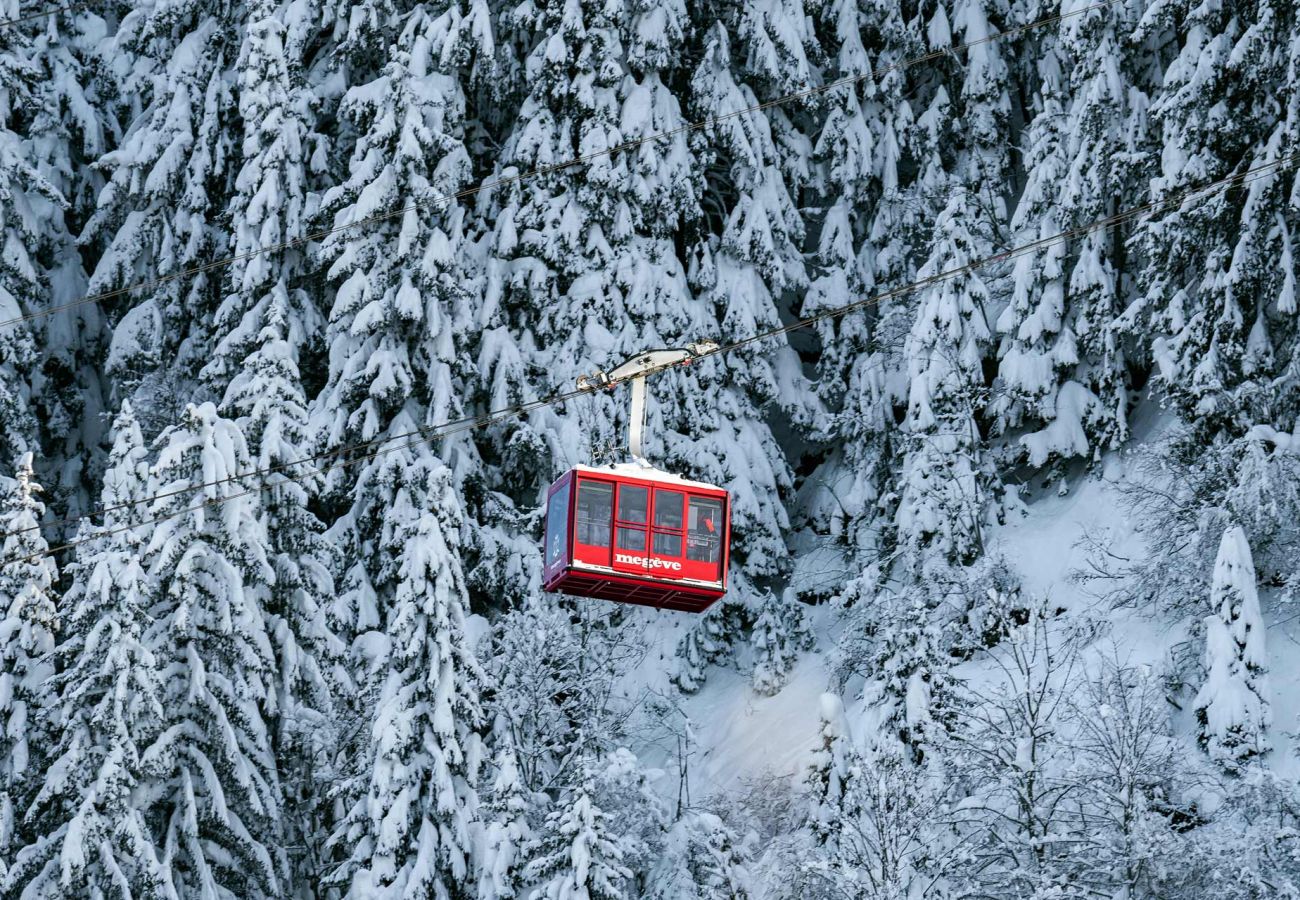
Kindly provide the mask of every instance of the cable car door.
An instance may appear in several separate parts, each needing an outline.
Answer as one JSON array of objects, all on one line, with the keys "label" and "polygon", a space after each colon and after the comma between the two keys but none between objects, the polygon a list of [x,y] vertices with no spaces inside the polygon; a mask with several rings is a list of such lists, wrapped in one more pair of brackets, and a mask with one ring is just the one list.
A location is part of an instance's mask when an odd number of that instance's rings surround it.
[{"label": "cable car door", "polygon": [[613,568],[618,571],[641,575],[650,571],[648,545],[650,490],[647,486],[619,483],[615,505],[615,543],[613,557]]}]

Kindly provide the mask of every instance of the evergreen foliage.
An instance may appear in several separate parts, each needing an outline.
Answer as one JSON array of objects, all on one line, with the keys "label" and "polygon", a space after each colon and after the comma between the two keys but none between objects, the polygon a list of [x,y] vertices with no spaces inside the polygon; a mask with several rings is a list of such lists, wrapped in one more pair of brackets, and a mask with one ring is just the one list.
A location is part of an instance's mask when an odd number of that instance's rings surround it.
[{"label": "evergreen foliage", "polygon": [[[1283,771],[1293,676],[1284,648],[1300,574],[1300,330],[1296,324],[1300,55],[1295,4],[1280,0],[1011,3],[1004,0],[361,0],[114,0],[47,11],[0,0],[0,453],[18,472],[0,483],[0,894],[18,897],[430,897],[448,900],[798,897],[1187,900],[1300,896],[1298,793]],[[653,378],[647,461],[730,491],[729,594],[701,618],[541,593],[539,541],[547,485],[573,464],[608,461],[628,425],[622,390],[534,404],[647,348],[732,340],[799,325]],[[1058,514],[1084,522],[1077,548],[1044,547],[1035,530]],[[1094,530],[1089,517],[1119,497],[1129,520]],[[1076,583],[1046,588],[1045,573],[1075,565]],[[662,710],[673,709],[675,746],[661,745]]]}]

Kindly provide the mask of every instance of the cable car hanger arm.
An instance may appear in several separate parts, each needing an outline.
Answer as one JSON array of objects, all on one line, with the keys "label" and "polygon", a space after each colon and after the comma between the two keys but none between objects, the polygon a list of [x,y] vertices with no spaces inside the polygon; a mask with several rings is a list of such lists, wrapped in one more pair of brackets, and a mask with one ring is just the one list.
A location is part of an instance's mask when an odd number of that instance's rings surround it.
[{"label": "cable car hanger arm", "polygon": [[630,381],[632,390],[628,443],[630,455],[636,460],[645,462],[642,441],[644,429],[647,393],[646,376],[702,358],[719,350],[719,346],[715,341],[705,340],[687,344],[684,348],[648,350],[637,354],[608,372],[601,371],[577,377],[577,389],[584,391],[593,391],[600,388],[611,389],[621,383]]}]

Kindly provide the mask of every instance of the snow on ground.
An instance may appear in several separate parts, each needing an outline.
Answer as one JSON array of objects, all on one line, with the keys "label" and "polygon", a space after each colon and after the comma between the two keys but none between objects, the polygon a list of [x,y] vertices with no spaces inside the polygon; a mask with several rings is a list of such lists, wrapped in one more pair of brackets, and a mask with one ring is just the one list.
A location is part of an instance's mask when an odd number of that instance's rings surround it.
[{"label": "snow on ground", "polygon": [[[827,688],[826,653],[803,654],[783,689],[773,697],[762,697],[752,690],[747,675],[732,671],[720,672],[687,704],[702,750],[692,767],[692,791],[704,794],[731,789],[747,779],[767,775],[799,779],[817,738],[819,719],[819,697]],[[829,648],[823,643],[818,648],[824,651]]]},{"label": "snow on ground", "polygon": [[[713,667],[702,690],[681,700],[681,709],[689,719],[693,742],[689,773],[692,797],[739,789],[745,782],[771,776],[792,777],[796,784],[817,741],[819,699],[830,683],[826,666],[834,646],[834,612],[825,606],[811,610],[818,645],[814,651],[802,654],[785,687],[773,697],[763,697],[752,690],[748,673],[725,667]],[[1072,610],[1094,605],[1097,601],[1070,576],[1085,564],[1088,552],[1081,540],[1089,533],[1104,533],[1121,546],[1133,535],[1114,486],[1123,466],[1105,465],[1107,476],[1081,475],[1064,497],[1053,494],[1033,500],[990,533],[990,544],[1021,572],[1026,590],[1037,595],[1048,594]],[[631,695],[639,692],[668,693],[667,676],[673,664],[673,648],[688,623],[655,615],[645,632],[654,648],[624,689]],[[1109,631],[1115,642],[1103,652],[1116,652],[1134,664],[1159,661],[1179,630],[1131,613],[1131,620]],[[661,789],[672,794],[678,788],[676,751],[661,744],[636,748],[645,763],[673,774],[660,780]],[[979,661],[965,670],[968,677],[978,677]]]},{"label": "snow on ground", "polygon": [[1036,596],[1050,595],[1063,605],[1075,609],[1079,601],[1092,602],[1085,592],[1072,582],[1070,575],[1086,566],[1089,551],[1083,542],[1087,535],[1105,536],[1109,543],[1118,547],[1133,543],[1132,528],[1122,507],[1113,480],[1090,476],[1078,479],[1065,496],[1047,495],[1010,514],[1007,523],[991,530],[989,544],[991,551],[1004,557],[1020,573],[1025,591]]},{"label": "snow on ground", "polygon": [[1297,733],[1300,729],[1300,610],[1291,605],[1278,607],[1270,604],[1264,615],[1268,626],[1267,643],[1269,662],[1269,680],[1272,726],[1269,732],[1269,740],[1272,750],[1270,763],[1276,774],[1291,780],[1300,779],[1300,748]]},{"label": "snow on ground", "polygon": [[[1094,664],[1102,656],[1132,666],[1149,665],[1159,671],[1175,645],[1186,639],[1187,621],[1171,621],[1135,609],[1106,610],[1097,590],[1073,577],[1087,566],[1091,550],[1085,538],[1097,538],[1119,555],[1141,554],[1143,547],[1119,495],[1119,484],[1130,475],[1129,456],[1114,454],[1090,473],[1077,473],[1063,496],[1051,490],[1025,503],[988,534],[991,550],[1002,555],[1020,572],[1026,593],[1049,597],[1076,615],[1103,614],[1108,621],[1086,653],[1085,663]],[[819,698],[830,682],[826,667],[835,643],[833,610],[822,606],[811,610],[818,648],[802,655],[785,688],[771,698],[754,693],[747,672],[714,666],[699,693],[681,700],[681,709],[689,719],[693,745],[689,767],[690,793],[696,797],[739,789],[746,781],[773,776],[792,777],[796,785],[817,739]],[[1265,613],[1269,623],[1270,686],[1273,708],[1272,765],[1280,775],[1300,777],[1295,733],[1300,726],[1300,609],[1281,608]],[[660,617],[648,632],[656,648],[632,682],[666,694],[676,641],[689,623]],[[677,763],[672,752],[658,746],[638,748],[645,763],[673,772],[661,785],[678,790]],[[980,679],[989,665],[985,657],[959,667],[961,677]],[[1175,715],[1175,729],[1190,741],[1193,730],[1189,709]],[[1142,422],[1147,438],[1161,429],[1158,412]]]},{"label": "snow on ground", "polygon": [[[749,674],[730,667],[714,666],[699,693],[680,698],[680,711],[688,720],[690,739],[688,772],[693,799],[736,790],[747,780],[762,776],[799,777],[817,736],[819,699],[829,683],[825,664],[833,645],[826,628],[830,621],[829,609],[810,610],[818,642],[815,651],[801,654],[784,688],[773,697],[765,697],[752,690]],[[626,696],[673,696],[667,680],[674,664],[673,648],[690,622],[649,613],[653,620],[645,635],[653,647],[645,662],[621,688]],[[648,745],[634,748],[645,765],[671,773],[657,782],[665,796],[678,791],[678,748],[660,738]]]}]

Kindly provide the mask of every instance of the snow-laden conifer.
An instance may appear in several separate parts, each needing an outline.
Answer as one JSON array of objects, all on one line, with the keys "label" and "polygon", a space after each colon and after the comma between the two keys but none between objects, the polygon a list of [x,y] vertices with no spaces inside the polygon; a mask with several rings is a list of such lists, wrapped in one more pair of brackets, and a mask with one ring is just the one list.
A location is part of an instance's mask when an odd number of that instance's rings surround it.
[{"label": "snow-laden conifer", "polygon": [[[833,1],[814,10],[829,35],[825,79],[859,79],[826,95],[824,120],[814,146],[815,182],[826,199],[816,246],[815,268],[802,304],[805,316],[865,299],[907,277],[915,266],[911,232],[901,225],[917,204],[908,198],[899,170],[911,138],[913,112],[905,93],[906,73],[886,70],[914,47],[905,18],[889,6]],[[818,392],[835,414],[818,418],[812,425],[813,434],[832,443],[831,453],[810,483],[809,513],[815,523],[864,559],[872,558],[887,540],[888,512],[880,507],[887,491],[894,419],[892,407],[901,358],[894,302],[888,301],[819,323]]]},{"label": "snow-laden conifer", "polygon": [[[954,563],[970,563],[984,550],[982,533],[989,506],[989,483],[975,414],[985,396],[981,360],[990,331],[984,315],[989,293],[979,271],[964,271],[924,289],[906,346],[909,380],[907,416],[903,424],[906,451],[899,486],[901,496],[897,516],[900,541],[918,559],[933,552]],[[935,226],[933,251],[919,274],[923,277],[954,271],[985,255],[988,240],[983,237],[972,195],[956,189]]]},{"label": "snow-laden conifer", "polygon": [[752,616],[743,604],[729,601],[724,598],[708,610],[703,616],[682,638],[677,645],[670,678],[679,689],[692,694],[703,686],[707,667],[726,659],[744,637],[744,631],[753,621]]},{"label": "snow-laden conifer", "polygon": [[338,793],[347,805],[343,821],[331,839],[345,857],[329,878],[354,898],[421,896],[455,897],[472,895],[475,869],[472,823],[478,812],[477,784],[483,717],[480,701],[482,674],[466,636],[465,583],[458,559],[460,509],[447,467],[405,456],[390,459],[373,474],[389,489],[385,509],[371,542],[378,574],[375,585],[384,618],[380,627],[361,636],[359,664],[369,669],[359,704],[364,724],[354,745],[345,747],[348,774]]},{"label": "snow-laden conifer", "polygon": [[532,900],[625,900],[631,896],[629,883],[632,873],[623,863],[627,847],[624,837],[611,827],[609,814],[597,805],[594,760],[586,759],[580,762],[577,784],[557,801],[527,852],[531,858],[524,877],[538,885],[529,895]]},{"label": "snow-laden conifer", "polygon": [[34,796],[48,761],[48,739],[57,718],[56,700],[50,680],[55,671],[53,654],[58,623],[57,569],[39,525],[45,511],[29,452],[16,459],[15,478],[5,479],[0,508],[0,557],[5,563],[0,569],[0,700],[0,866],[8,867],[29,832],[23,825],[25,809]]},{"label": "snow-laden conifer", "polygon": [[[990,405],[1000,428],[1026,427],[1034,433],[1020,437],[1032,465],[1039,466],[1054,457],[1093,456],[1116,446],[1127,436],[1128,390],[1126,326],[1119,319],[1124,304],[1124,229],[1093,229],[1075,240],[1058,240],[1015,261],[1011,275],[1012,298],[996,323],[1002,338],[999,372],[1005,387]],[[1053,32],[1041,38],[1036,66],[1039,77],[1036,114],[1025,133],[1027,182],[1010,223],[1020,245],[1099,221],[1118,212],[1117,197],[1137,195],[1135,186],[1148,152],[1142,120],[1148,103],[1141,81],[1133,74],[1133,47],[1125,35],[1130,14],[1122,5],[1081,13],[1081,5]]]},{"label": "snow-laden conifer", "polygon": [[139,396],[136,412],[147,435],[181,419],[189,395],[184,385],[206,361],[214,339],[209,319],[220,302],[222,277],[212,272],[191,270],[225,254],[228,243],[225,212],[233,191],[238,142],[235,66],[242,31],[239,5],[213,1],[192,4],[168,2],[138,6],[125,13],[113,37],[112,55],[120,70],[119,91],[138,99],[124,107],[127,119],[119,143],[95,161],[107,180],[79,240],[99,253],[87,289],[94,294],[162,276],[176,276],[133,295],[110,313],[116,325],[104,368],[128,395]]},{"label": "snow-laden conifer", "polygon": [[[39,172],[25,133],[47,102],[40,85],[41,71],[32,56],[31,42],[24,29],[10,27],[0,32],[0,245],[5,248],[0,258],[0,318],[9,322],[44,308],[48,290],[37,254],[57,236],[45,222],[61,214],[62,197],[56,186]],[[0,458],[9,460],[37,446],[37,424],[32,413],[32,373],[39,356],[33,325],[19,320],[0,329]],[[19,3],[9,0],[0,7],[0,17],[7,19],[19,16]]]},{"label": "snow-laden conifer", "polygon": [[479,865],[476,900],[513,900],[521,891],[523,870],[526,861],[522,851],[532,835],[528,817],[530,800],[522,782],[510,732],[507,723],[499,722],[493,730],[499,745],[495,760],[495,773],[487,790],[483,792],[483,805],[480,818],[482,830],[482,854]]},{"label": "snow-laden conifer", "polygon": [[282,843],[282,803],[266,710],[274,706],[275,649],[264,604],[276,577],[264,523],[258,512],[256,495],[250,495],[236,476],[251,469],[251,459],[241,430],[209,404],[188,407],[183,421],[158,438],[158,458],[151,468],[148,493],[157,498],[148,508],[153,525],[143,551],[148,585],[147,623],[142,642],[158,663],[163,716],[158,733],[142,751],[140,767],[150,789],[142,799],[168,882],[179,895],[278,897],[285,888],[286,868]]},{"label": "snow-laden conifer", "polygon": [[311,208],[306,185],[312,169],[323,164],[309,159],[308,101],[299,65],[284,43],[298,10],[283,24],[277,2],[254,3],[237,66],[240,82],[239,105],[244,126],[243,163],[234,183],[232,251],[239,261],[227,271],[227,293],[215,319],[220,338],[202,376],[210,388],[223,394],[221,410],[242,428],[259,477],[259,513],[274,577],[262,602],[275,649],[274,692],[265,709],[284,795],[286,843],[299,849],[293,854],[308,878],[320,868],[319,855],[328,831],[323,764],[337,747],[339,715],[350,679],[340,666],[344,649],[334,632],[330,614],[335,596],[332,553],[323,536],[323,525],[308,508],[311,491],[320,485],[314,464],[297,462],[311,454],[308,412],[299,367],[303,352],[323,325],[315,304],[300,282],[305,261],[303,248],[282,246],[302,237]]},{"label": "snow-laden conifer", "polygon": [[[1283,209],[1292,190],[1292,178],[1275,170],[1246,179],[1240,191],[1214,191],[1192,204],[1169,204],[1139,224],[1134,242],[1141,254],[1136,312],[1142,312],[1147,329],[1157,332],[1150,345],[1158,379],[1189,417],[1215,428],[1240,421],[1236,391],[1273,368],[1275,323],[1288,333],[1289,284],[1294,284],[1293,225]],[[1145,11],[1136,34],[1151,41],[1171,26],[1183,35],[1178,52],[1164,69],[1159,94],[1152,99],[1150,115],[1160,151],[1158,169],[1150,183],[1152,201],[1175,198],[1206,183],[1282,158],[1297,134],[1294,112],[1283,107],[1284,95],[1262,86],[1284,82],[1292,50],[1284,14],[1271,2],[1243,10],[1217,5],[1154,3]]]},{"label": "snow-laden conifer", "polygon": [[664,840],[664,849],[647,878],[644,896],[652,900],[747,900],[754,895],[754,885],[740,841],[724,821],[715,814],[699,811],[689,811],[673,824]]},{"label": "snow-laden conifer", "polygon": [[[807,277],[798,248],[805,236],[783,165],[802,171],[809,147],[782,110],[769,117],[757,112],[744,113],[704,129],[694,143],[699,163],[717,172],[714,183],[729,186],[708,198],[715,205],[710,236],[693,249],[689,275],[696,294],[707,299],[715,311],[718,333],[737,338],[779,325],[781,294],[805,288]],[[692,405],[690,442],[682,450],[683,459],[695,458],[693,470],[706,480],[732,488],[733,555],[749,576],[766,576],[781,572],[788,513],[775,499],[792,483],[788,464],[759,408],[775,402],[804,422],[816,406],[789,345],[767,343],[763,348],[745,347],[713,365],[695,384],[696,395],[714,398],[707,406]],[[759,70],[748,73],[721,22],[703,33],[703,57],[691,76],[693,109],[703,118],[720,111],[739,112],[757,104],[756,90],[743,80],[778,78],[779,60],[766,53],[747,60]],[[786,52],[803,45],[783,36]],[[761,20],[764,11],[756,8],[751,14]],[[747,597],[752,606],[758,598],[756,591]]]},{"label": "snow-laden conifer", "polygon": [[861,760],[849,731],[841,699],[834,694],[824,693],[819,700],[819,742],[809,762],[804,776],[808,789],[808,804],[807,825],[817,844],[828,857],[838,858],[843,831],[851,826],[855,811],[851,808],[852,798],[850,781],[856,774]]},{"label": "snow-laden conifer", "polygon": [[57,654],[61,666],[55,681],[58,691],[57,727],[52,728],[49,765],[42,774],[43,784],[29,809],[21,811],[35,833],[14,867],[6,889],[24,897],[176,896],[141,800],[155,783],[142,772],[142,753],[159,734],[166,715],[161,692],[162,673],[144,637],[150,611],[148,578],[140,562],[148,531],[139,523],[147,515],[148,454],[128,401],[114,421],[115,438],[100,502],[106,510],[102,527],[86,524],[80,532],[76,559],[69,568],[73,586],[63,601],[66,612]]},{"label": "snow-laden conifer", "polygon": [[258,0],[248,9],[248,23],[235,67],[239,81],[238,108],[243,127],[239,167],[229,208],[232,231],[229,250],[236,261],[224,271],[225,296],[214,317],[216,345],[202,372],[205,380],[220,396],[262,337],[263,328],[276,323],[295,356],[323,324],[312,300],[299,284],[305,256],[302,246],[282,247],[285,242],[302,238],[311,209],[306,184],[313,167],[323,167],[323,159],[310,159],[309,95],[302,84],[301,65],[290,57],[285,46],[285,27],[276,0]]},{"label": "snow-laden conifer", "polygon": [[[86,295],[87,265],[77,246],[78,230],[93,207],[101,181],[88,165],[107,148],[107,138],[116,127],[105,94],[115,94],[103,77],[99,25],[105,9],[100,4],[93,8],[55,8],[46,16],[28,23],[34,62],[39,68],[40,100],[22,113],[29,123],[28,157],[46,181],[56,189],[60,198],[27,196],[28,212],[39,216],[41,241],[36,259],[45,289],[41,300],[47,314],[30,324],[39,337],[41,358],[29,373],[35,389],[33,400],[46,462],[38,461],[38,471],[43,469],[51,512],[71,523],[88,507],[101,488],[96,479],[102,472],[102,451],[108,443],[101,361],[108,336],[99,306],[78,302]],[[50,533],[52,538],[70,536],[70,528]]]},{"label": "snow-laden conifer", "polygon": [[[458,38],[450,17],[420,6],[401,20],[393,52],[377,78],[349,88],[340,105],[340,115],[357,134],[345,180],[324,195],[321,210],[339,230],[322,241],[321,252],[335,290],[327,331],[329,371],[325,387],[311,403],[311,425],[317,444],[325,451],[398,435],[409,443],[400,460],[432,474],[440,467],[429,444],[409,439],[423,428],[457,417],[461,397],[453,372],[457,352],[453,327],[456,304],[468,299],[462,242],[464,207],[445,200],[466,182],[471,166],[463,140],[463,96],[453,72],[442,67]],[[379,540],[397,485],[392,479],[389,454],[381,453],[352,465],[327,467],[325,493],[333,509],[345,512],[331,525],[331,538],[341,554],[343,575],[333,613],[345,638],[385,627],[377,602],[379,582],[394,583]],[[398,209],[402,214],[347,228],[372,216]],[[440,450],[446,458],[456,455],[444,445]],[[448,511],[459,526],[461,512]]]},{"label": "snow-laden conifer", "polygon": [[1214,613],[1206,617],[1205,681],[1196,695],[1195,704],[1199,741],[1215,761],[1232,774],[1268,749],[1265,733],[1271,719],[1268,692],[1268,657],[1255,580],[1255,570],[1245,531],[1234,524],[1224,532],[1215,564],[1210,600]]},{"label": "snow-laden conifer", "polygon": [[[623,146],[685,124],[681,98],[669,85],[681,61],[671,44],[691,26],[683,7],[598,2],[518,4],[502,20],[513,43],[518,44],[528,88],[504,149],[501,173],[508,181],[494,196],[494,226],[486,263],[486,301],[475,317],[484,332],[478,359],[478,394],[487,403],[521,399],[569,383],[577,374],[610,367],[646,347],[679,345],[714,332],[708,311],[695,305],[675,238],[700,220],[696,179],[685,134]],[[501,457],[506,471],[489,483],[527,505],[557,470],[624,441],[626,398],[620,391],[561,411],[541,410],[526,422],[488,431],[485,454]],[[700,396],[679,375],[658,379],[649,413],[647,453],[659,464],[685,436],[686,408]],[[555,168],[518,182],[511,176],[595,153],[580,165]],[[527,378],[529,364],[543,377]]]},{"label": "snow-laden conifer", "polygon": [[754,663],[752,682],[756,692],[769,695],[777,693],[787,680],[796,661],[798,651],[811,649],[814,641],[804,615],[804,609],[789,589],[779,594],[769,591],[762,600],[751,633]]}]

